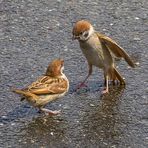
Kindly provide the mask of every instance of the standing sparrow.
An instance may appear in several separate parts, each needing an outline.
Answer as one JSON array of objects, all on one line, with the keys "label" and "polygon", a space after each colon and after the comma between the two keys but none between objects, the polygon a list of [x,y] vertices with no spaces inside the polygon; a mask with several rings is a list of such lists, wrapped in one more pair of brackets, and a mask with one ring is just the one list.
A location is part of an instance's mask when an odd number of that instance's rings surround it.
[{"label": "standing sparrow", "polygon": [[57,114],[61,112],[59,111],[53,111],[43,108],[45,105],[52,101],[65,95],[69,88],[69,82],[67,78],[63,72],[64,66],[64,61],[59,59],[55,59],[57,60],[53,60],[49,65],[45,74],[37,79],[38,80],[34,82],[26,88],[19,90],[21,89],[13,89],[13,92],[20,94],[24,97],[20,100],[22,100],[26,99],[32,106],[36,107],[41,111],[45,113],[52,114]]},{"label": "standing sparrow", "polygon": [[106,88],[102,91],[103,94],[109,92],[108,83],[109,80],[112,80],[114,85],[116,80],[118,80],[120,83],[121,84],[125,85],[125,82],[123,78],[117,70],[114,63],[114,59],[112,53],[117,57],[122,58],[124,58],[127,63],[132,67],[135,67],[135,65],[129,56],[124,49],[119,46],[115,41],[108,37],[95,31],[93,27],[89,22],[84,20],[81,20],[77,22],[76,23],[73,28],[73,39],[77,39],[79,41],[80,47],[83,53],[87,60],[89,68],[89,72],[87,76],[84,81],[80,84],[78,88],[79,88],[84,85],[85,82],[91,74],[92,72],[92,66],[95,66],[100,68],[103,69]]}]

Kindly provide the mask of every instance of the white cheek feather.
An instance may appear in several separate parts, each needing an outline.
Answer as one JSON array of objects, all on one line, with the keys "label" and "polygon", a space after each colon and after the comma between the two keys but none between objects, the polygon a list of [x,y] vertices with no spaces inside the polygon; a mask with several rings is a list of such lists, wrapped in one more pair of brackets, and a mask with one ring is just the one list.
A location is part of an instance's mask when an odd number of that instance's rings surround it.
[{"label": "white cheek feather", "polygon": [[87,37],[89,37],[94,33],[94,29],[93,26],[90,26],[89,32],[89,36]]},{"label": "white cheek feather", "polygon": [[93,26],[90,26],[90,28],[88,32],[89,33],[87,37],[86,38],[83,34],[81,37],[81,40],[84,41],[88,40],[91,35],[95,32]]},{"label": "white cheek feather", "polygon": [[68,83],[67,90],[68,92],[69,88],[69,81],[65,74],[63,73],[64,67],[64,65],[61,69],[61,72],[62,76],[61,77],[65,79],[65,81],[66,79]]},{"label": "white cheek feather", "polygon": [[63,65],[61,69],[61,73],[63,76],[64,67]]},{"label": "white cheek feather", "polygon": [[67,78],[63,72],[64,70],[64,66],[62,66],[61,70],[62,78],[63,78],[67,80]]}]

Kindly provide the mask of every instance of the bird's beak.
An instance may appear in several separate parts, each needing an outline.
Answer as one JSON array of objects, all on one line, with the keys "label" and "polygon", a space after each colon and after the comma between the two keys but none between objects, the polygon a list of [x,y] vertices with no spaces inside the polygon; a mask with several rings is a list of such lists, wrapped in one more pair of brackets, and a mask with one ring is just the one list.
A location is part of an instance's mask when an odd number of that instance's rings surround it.
[{"label": "bird's beak", "polygon": [[81,38],[78,36],[73,35],[72,40],[75,40]]}]

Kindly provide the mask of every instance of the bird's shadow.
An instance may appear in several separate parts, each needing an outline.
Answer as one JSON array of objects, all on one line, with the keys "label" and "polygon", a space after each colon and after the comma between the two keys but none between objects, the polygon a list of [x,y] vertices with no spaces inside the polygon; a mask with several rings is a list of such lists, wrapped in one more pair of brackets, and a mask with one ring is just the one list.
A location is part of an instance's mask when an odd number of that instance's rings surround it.
[{"label": "bird's shadow", "polygon": [[[43,113],[39,112],[39,110],[28,104],[28,102],[24,103],[14,108],[10,111],[7,113],[0,116],[0,123],[5,124],[9,124],[7,123],[13,122],[19,120],[26,120],[26,117],[28,121],[29,120],[31,119],[32,121],[32,118],[41,118],[46,116],[48,117],[50,117],[46,115]],[[54,105],[47,104],[49,105],[45,106],[48,108],[50,106],[51,109],[55,108],[54,107]]]},{"label": "bird's shadow", "polygon": [[93,133],[94,133],[99,136],[95,139],[101,140],[114,141],[116,137],[117,138],[120,137],[122,133],[122,128],[120,128],[119,129],[118,124],[122,123],[122,115],[119,111],[118,112],[119,108],[120,101],[124,92],[124,87],[120,86],[119,87],[113,88],[110,89],[110,93],[99,97],[101,101],[102,102],[99,102],[98,106],[91,111],[87,112],[83,118],[82,123],[83,131],[86,136],[85,138],[88,139],[93,139]]},{"label": "bird's shadow", "polygon": [[33,107],[29,106],[29,104],[25,103],[27,104],[23,104],[16,107],[12,109],[12,110],[5,114],[0,116],[0,123],[6,124],[7,123],[12,122],[18,119],[27,118],[25,117],[29,118],[30,115],[30,117],[34,115],[35,115],[35,110],[31,108]]}]

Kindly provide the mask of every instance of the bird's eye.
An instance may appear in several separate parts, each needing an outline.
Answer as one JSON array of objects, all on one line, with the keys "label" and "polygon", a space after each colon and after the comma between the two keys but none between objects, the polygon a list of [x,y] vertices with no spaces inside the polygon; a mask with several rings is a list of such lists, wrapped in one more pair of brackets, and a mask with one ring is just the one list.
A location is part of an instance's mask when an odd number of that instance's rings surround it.
[{"label": "bird's eye", "polygon": [[84,32],[80,32],[80,35],[84,34],[82,33]]},{"label": "bird's eye", "polygon": [[84,37],[87,37],[88,36],[88,32],[87,31],[84,35]]}]

